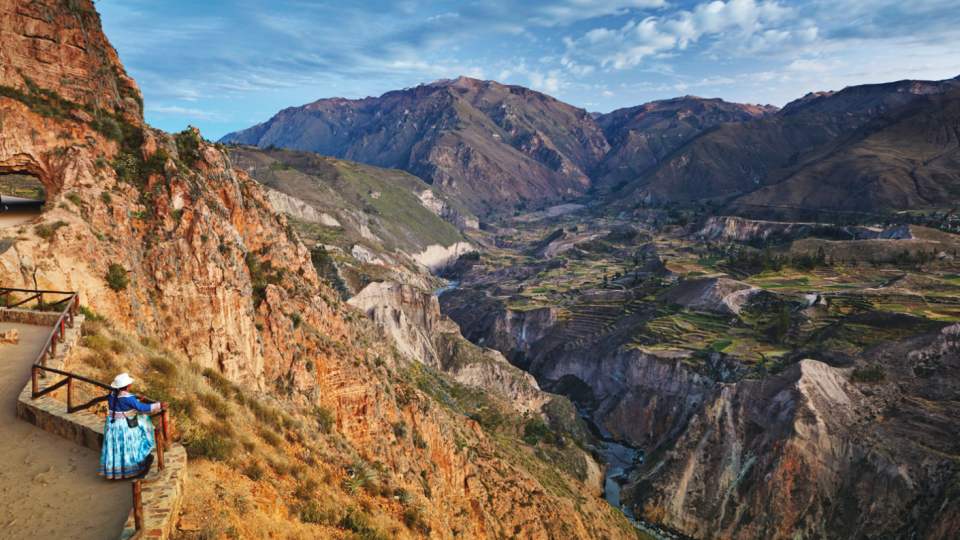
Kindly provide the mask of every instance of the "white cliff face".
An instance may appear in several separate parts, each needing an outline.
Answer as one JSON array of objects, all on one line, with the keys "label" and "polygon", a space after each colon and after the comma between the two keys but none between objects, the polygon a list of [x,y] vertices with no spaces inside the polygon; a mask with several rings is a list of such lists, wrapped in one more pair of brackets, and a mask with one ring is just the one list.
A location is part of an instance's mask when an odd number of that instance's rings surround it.
[{"label": "white cliff face", "polygon": [[459,326],[448,317],[440,313],[439,303],[435,295],[418,290],[412,286],[389,282],[370,284],[346,302],[363,311],[395,341],[398,351],[420,362],[447,373],[459,382],[468,386],[498,391],[510,399],[517,401],[520,412],[532,411],[540,413],[543,407],[556,397],[541,391],[533,376],[513,366],[498,351],[478,347],[462,338]]},{"label": "white cliff face", "polygon": [[331,227],[341,227],[341,225],[334,217],[322,212],[319,212],[307,203],[301,200],[270,188],[264,187],[268,201],[273,208],[277,213],[286,214],[300,221],[318,224]]},{"label": "white cliff face", "polygon": [[459,242],[447,247],[437,244],[430,245],[422,251],[411,255],[413,260],[427,268],[431,272],[436,272],[454,263],[460,255],[474,250],[473,246],[466,242]]},{"label": "white cliff face", "polygon": [[455,226],[461,233],[467,229],[479,229],[479,223],[477,219],[464,216],[438,197],[433,191],[429,189],[417,194],[423,206],[445,221]]}]

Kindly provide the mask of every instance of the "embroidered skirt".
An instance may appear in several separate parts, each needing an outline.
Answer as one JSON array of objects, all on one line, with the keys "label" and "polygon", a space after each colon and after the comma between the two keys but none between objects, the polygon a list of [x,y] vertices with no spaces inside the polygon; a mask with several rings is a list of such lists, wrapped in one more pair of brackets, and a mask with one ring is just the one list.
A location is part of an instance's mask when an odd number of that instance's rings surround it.
[{"label": "embroidered skirt", "polygon": [[100,475],[110,479],[130,478],[142,472],[145,460],[155,446],[152,422],[148,416],[140,415],[138,428],[130,428],[124,419],[117,419],[114,423],[108,418],[105,423],[104,436],[100,467]]}]

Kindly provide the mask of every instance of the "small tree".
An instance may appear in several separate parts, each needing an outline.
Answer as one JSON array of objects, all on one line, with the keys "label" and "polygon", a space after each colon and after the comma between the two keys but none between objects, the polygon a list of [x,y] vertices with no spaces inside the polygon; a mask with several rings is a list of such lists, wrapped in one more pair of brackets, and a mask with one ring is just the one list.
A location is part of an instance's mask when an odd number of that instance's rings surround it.
[{"label": "small tree", "polygon": [[108,272],[105,277],[109,287],[116,292],[121,292],[126,288],[130,281],[127,276],[128,272],[122,265],[115,263],[109,265]]},{"label": "small tree", "polygon": [[776,323],[777,337],[778,340],[782,340],[783,338],[789,330],[791,323],[791,319],[789,310],[786,306],[782,306],[778,315]]}]

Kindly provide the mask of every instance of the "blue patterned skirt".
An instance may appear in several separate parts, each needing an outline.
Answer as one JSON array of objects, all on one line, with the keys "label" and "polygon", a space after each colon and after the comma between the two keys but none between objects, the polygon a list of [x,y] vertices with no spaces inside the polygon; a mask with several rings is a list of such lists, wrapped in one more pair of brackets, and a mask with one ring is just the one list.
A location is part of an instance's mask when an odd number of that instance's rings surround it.
[{"label": "blue patterned skirt", "polygon": [[138,428],[130,428],[124,419],[117,419],[114,423],[108,418],[105,424],[103,445],[100,466],[100,475],[110,479],[118,479],[134,477],[143,471],[145,460],[155,446],[152,422],[148,416],[140,415]]}]

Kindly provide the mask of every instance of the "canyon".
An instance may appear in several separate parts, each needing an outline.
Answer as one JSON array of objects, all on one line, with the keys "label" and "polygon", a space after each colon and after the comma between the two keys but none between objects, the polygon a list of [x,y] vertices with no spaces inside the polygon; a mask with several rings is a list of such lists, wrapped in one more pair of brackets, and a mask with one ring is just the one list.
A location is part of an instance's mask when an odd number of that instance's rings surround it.
[{"label": "canyon", "polygon": [[960,260],[956,220],[958,79],[866,85],[807,95],[781,108],[686,96],[595,115],[530,89],[460,76],[359,100],[333,98],[283,110],[268,121],[210,142],[194,126],[172,134],[147,126],[141,89],[126,73],[90,0],[18,0],[0,17],[0,173],[40,183],[43,206],[0,225],[0,286],[77,292],[85,317],[73,369],[101,381],[124,369],[142,381],[144,395],[171,402],[171,431],[190,458],[191,476],[172,538],[271,537],[360,538],[718,538],[960,538]]}]

